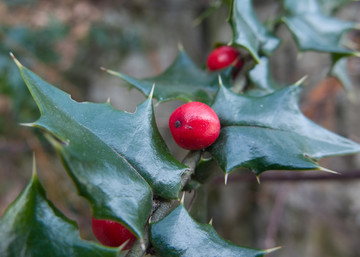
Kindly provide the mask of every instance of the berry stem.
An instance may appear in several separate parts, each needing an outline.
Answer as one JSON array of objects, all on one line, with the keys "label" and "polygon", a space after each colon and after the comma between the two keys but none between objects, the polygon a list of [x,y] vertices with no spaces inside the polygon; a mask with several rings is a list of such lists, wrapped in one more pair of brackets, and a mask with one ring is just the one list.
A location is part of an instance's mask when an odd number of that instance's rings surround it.
[{"label": "berry stem", "polygon": [[[160,220],[169,214],[180,202],[176,200],[161,200],[153,203],[153,211],[151,215],[151,222],[156,222]],[[191,177],[195,170],[196,166],[201,158],[202,152],[200,149],[195,151],[189,151],[183,160],[182,163],[188,167],[189,167],[182,176],[181,181],[183,187],[188,183]],[[147,223],[144,229],[144,236],[143,240],[136,240],[131,250],[127,253],[126,257],[139,257],[143,256],[146,252],[150,245],[149,224]]]}]

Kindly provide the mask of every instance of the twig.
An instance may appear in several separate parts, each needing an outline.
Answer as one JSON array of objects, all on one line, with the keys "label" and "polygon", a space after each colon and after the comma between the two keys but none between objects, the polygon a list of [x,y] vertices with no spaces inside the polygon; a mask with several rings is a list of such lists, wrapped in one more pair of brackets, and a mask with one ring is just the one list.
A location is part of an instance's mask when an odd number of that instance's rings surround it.
[{"label": "twig", "polygon": [[[308,181],[312,182],[319,181],[317,182],[324,181],[340,181],[347,180],[360,179],[360,170],[350,170],[348,171],[342,171],[339,175],[327,173],[323,174],[312,174],[296,173],[296,171],[288,172],[288,174],[265,174],[260,176],[261,183],[266,182],[279,182],[283,181],[294,182],[301,182]],[[256,177],[252,174],[241,174],[237,175],[229,175],[229,183],[250,182],[256,182]],[[212,184],[223,185],[223,177],[218,177],[212,181]]]},{"label": "twig", "polygon": [[285,197],[287,194],[288,189],[288,185],[282,185],[282,186],[279,190],[276,195],[274,206],[271,212],[268,225],[266,232],[265,244],[265,248],[268,249],[274,247],[276,235],[278,230],[282,212],[283,212]]},{"label": "twig", "polygon": [[[156,222],[160,220],[170,213],[178,204],[178,200],[171,200],[169,201],[163,200],[158,204],[154,204],[153,212],[151,216],[151,222]],[[186,165],[189,169],[184,173],[181,179],[182,186],[184,187],[190,179],[192,174],[193,174],[196,166],[200,159],[201,155],[201,151],[190,151],[184,159],[182,163]],[[150,245],[149,224],[147,224],[144,231],[145,232],[144,236],[143,241],[137,240],[132,248],[125,257],[139,257],[143,256],[146,252]]]}]

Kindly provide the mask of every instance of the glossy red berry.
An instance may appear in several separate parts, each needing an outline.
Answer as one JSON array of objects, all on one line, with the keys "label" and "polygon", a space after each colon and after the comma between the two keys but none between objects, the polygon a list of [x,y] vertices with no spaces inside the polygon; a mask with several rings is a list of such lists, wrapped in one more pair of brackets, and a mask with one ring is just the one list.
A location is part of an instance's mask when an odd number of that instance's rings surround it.
[{"label": "glossy red berry", "polygon": [[220,131],[220,122],[217,115],[210,107],[203,103],[199,102],[190,102],[179,107],[173,112],[169,119],[169,127],[172,135],[175,141],[180,147],[191,150],[196,150],[205,148],[211,145],[218,138]]},{"label": "glossy red berry", "polygon": [[108,220],[94,219],[96,218],[92,217],[92,229],[95,236],[102,244],[108,246],[113,247],[117,247],[121,245],[126,241],[129,240],[123,250],[129,250],[132,246],[136,238],[130,231],[121,224],[117,222]]},{"label": "glossy red berry", "polygon": [[210,71],[213,71],[222,69],[227,67],[233,64],[235,65],[237,71],[240,70],[243,65],[243,61],[240,57],[240,53],[234,48],[229,46],[222,46],[213,50],[208,57],[207,62],[207,66]]}]

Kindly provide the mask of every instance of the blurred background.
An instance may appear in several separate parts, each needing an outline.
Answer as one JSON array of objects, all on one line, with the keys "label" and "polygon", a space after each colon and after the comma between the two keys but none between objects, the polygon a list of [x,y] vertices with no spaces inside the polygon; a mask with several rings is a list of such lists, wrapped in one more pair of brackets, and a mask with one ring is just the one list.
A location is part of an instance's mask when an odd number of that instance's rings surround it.
[{"label": "blurred background", "polygon": [[[228,43],[231,38],[231,31],[226,21],[228,10],[222,7],[200,23],[196,20],[209,6],[218,2],[209,0],[159,0],[155,1],[137,0],[112,1],[108,0],[67,0],[59,1],[37,0],[1,0],[0,5],[0,216],[28,183],[32,170],[32,154],[36,153],[38,174],[50,200],[68,217],[77,221],[82,238],[93,239],[90,223],[90,208],[86,201],[80,198],[51,146],[47,144],[39,131],[18,124],[37,120],[39,113],[22,80],[17,68],[9,56],[10,50],[26,66],[52,84],[69,93],[77,101],[105,102],[109,97],[116,108],[132,112],[146,98],[136,90],[130,90],[121,80],[101,71],[99,67],[106,67],[139,78],[157,75],[172,63],[177,54],[179,44],[183,45],[185,50],[199,66],[203,66],[209,53],[217,42]],[[207,219],[213,218],[213,225],[221,236],[241,245],[256,248],[269,248],[279,246],[284,248],[271,255],[281,257],[360,256],[359,242],[360,234],[360,155],[328,158],[321,161],[322,166],[342,173],[344,175],[334,175],[321,172],[289,172],[269,171],[262,177],[260,186],[249,172],[239,171],[232,173],[225,187],[222,173],[207,185]],[[330,55],[311,52],[299,53],[289,31],[281,25],[276,34],[284,40],[270,61],[273,75],[282,84],[293,83],[305,75],[309,76],[302,96],[301,107],[305,114],[319,124],[346,137],[360,142],[360,119],[358,112],[360,105],[360,58],[349,58],[348,63],[349,74],[355,87],[355,100],[351,101],[336,79],[327,76],[331,64]],[[185,153],[173,141],[167,127],[168,117],[181,102],[174,101],[155,106],[155,113],[160,131],[172,153],[181,161]],[[259,19],[264,21],[278,10],[280,4],[274,0],[255,0],[254,4]],[[360,3],[353,2],[337,12],[336,16],[343,19],[360,22]],[[360,51],[360,32],[352,31],[346,35],[356,49]]]}]

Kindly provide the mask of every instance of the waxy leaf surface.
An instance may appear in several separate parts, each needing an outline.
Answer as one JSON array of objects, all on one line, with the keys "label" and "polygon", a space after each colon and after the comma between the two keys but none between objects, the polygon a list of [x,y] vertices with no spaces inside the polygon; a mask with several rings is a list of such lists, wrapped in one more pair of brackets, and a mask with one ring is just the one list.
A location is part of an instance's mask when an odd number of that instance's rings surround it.
[{"label": "waxy leaf surface", "polygon": [[274,50],[278,47],[280,43],[280,39],[270,32],[257,18],[252,5],[252,0],[233,0],[231,6],[230,11],[229,22],[232,29],[232,44],[238,45],[248,50],[254,59],[258,62],[260,57],[259,53],[263,54],[268,55],[272,54]]},{"label": "waxy leaf surface", "polygon": [[79,103],[71,99],[69,95],[44,81],[35,74],[17,62],[22,75],[41,112],[41,118],[30,125],[44,129],[57,139],[50,140],[58,151],[69,174],[73,180],[80,194],[89,200],[92,206],[94,216],[98,218],[106,218],[120,221],[127,225],[138,237],[142,236],[144,226],[152,208],[152,189],[156,195],[166,198],[177,198],[181,187],[181,176],[186,168],[171,155],[157,129],[150,98],[137,107],[137,111],[133,114],[120,111],[115,109],[109,104]]},{"label": "waxy leaf surface", "polygon": [[360,145],[323,128],[306,118],[300,111],[297,103],[300,91],[300,86],[292,85],[274,93],[263,97],[251,97],[234,94],[224,87],[221,87],[212,107],[219,117],[222,126],[219,137],[212,146],[208,149],[224,171],[228,173],[239,167],[245,167],[251,170],[257,175],[266,170],[298,170],[321,169],[315,160],[327,156],[355,153],[360,151]]},{"label": "waxy leaf surface", "polygon": [[246,91],[246,95],[255,96],[261,96],[272,93],[279,89],[283,87],[278,83],[275,81],[271,73],[270,68],[269,59],[264,56],[260,58],[260,63],[256,64],[249,72],[249,78],[252,84],[248,90]]},{"label": "waxy leaf surface", "polygon": [[265,255],[269,251],[246,248],[236,245],[231,242],[220,237],[211,225],[207,224],[201,224],[192,219],[182,204],[181,204],[168,215],[168,216],[156,223],[151,224],[150,231],[151,241],[156,250],[157,254],[162,257],[216,257],[220,256],[233,257],[260,257]]},{"label": "waxy leaf surface", "polygon": [[230,81],[233,67],[226,68],[218,72],[208,72],[198,67],[189,57],[184,50],[180,50],[176,59],[163,73],[155,77],[140,79],[134,78],[118,72],[108,70],[109,73],[121,78],[132,86],[141,91],[144,95],[148,96],[149,95],[154,84],[155,84],[154,96],[159,102],[163,102],[176,99],[188,102],[196,100],[210,105],[218,89],[218,73],[223,77],[224,81]]},{"label": "waxy leaf surface", "polygon": [[317,0],[306,0],[302,1],[292,0],[284,0],[283,2],[284,8],[288,14],[282,19],[294,37],[299,49],[302,51],[314,51],[327,52],[335,54],[339,57],[353,55],[353,51],[347,49],[341,45],[341,38],[345,32],[355,27],[355,23],[338,19],[324,14]]},{"label": "waxy leaf surface", "polygon": [[26,257],[80,257],[84,256],[91,257],[117,257],[119,250],[115,248],[104,247],[98,244],[80,239],[79,232],[76,223],[63,215],[46,197],[45,192],[34,172],[33,177],[28,185],[20,195],[8,208],[0,220],[0,255],[3,257]]},{"label": "waxy leaf surface", "polygon": [[348,71],[347,64],[348,58],[342,58],[334,64],[330,72],[330,74],[338,79],[346,91],[351,95],[354,93],[354,86],[352,80]]}]

